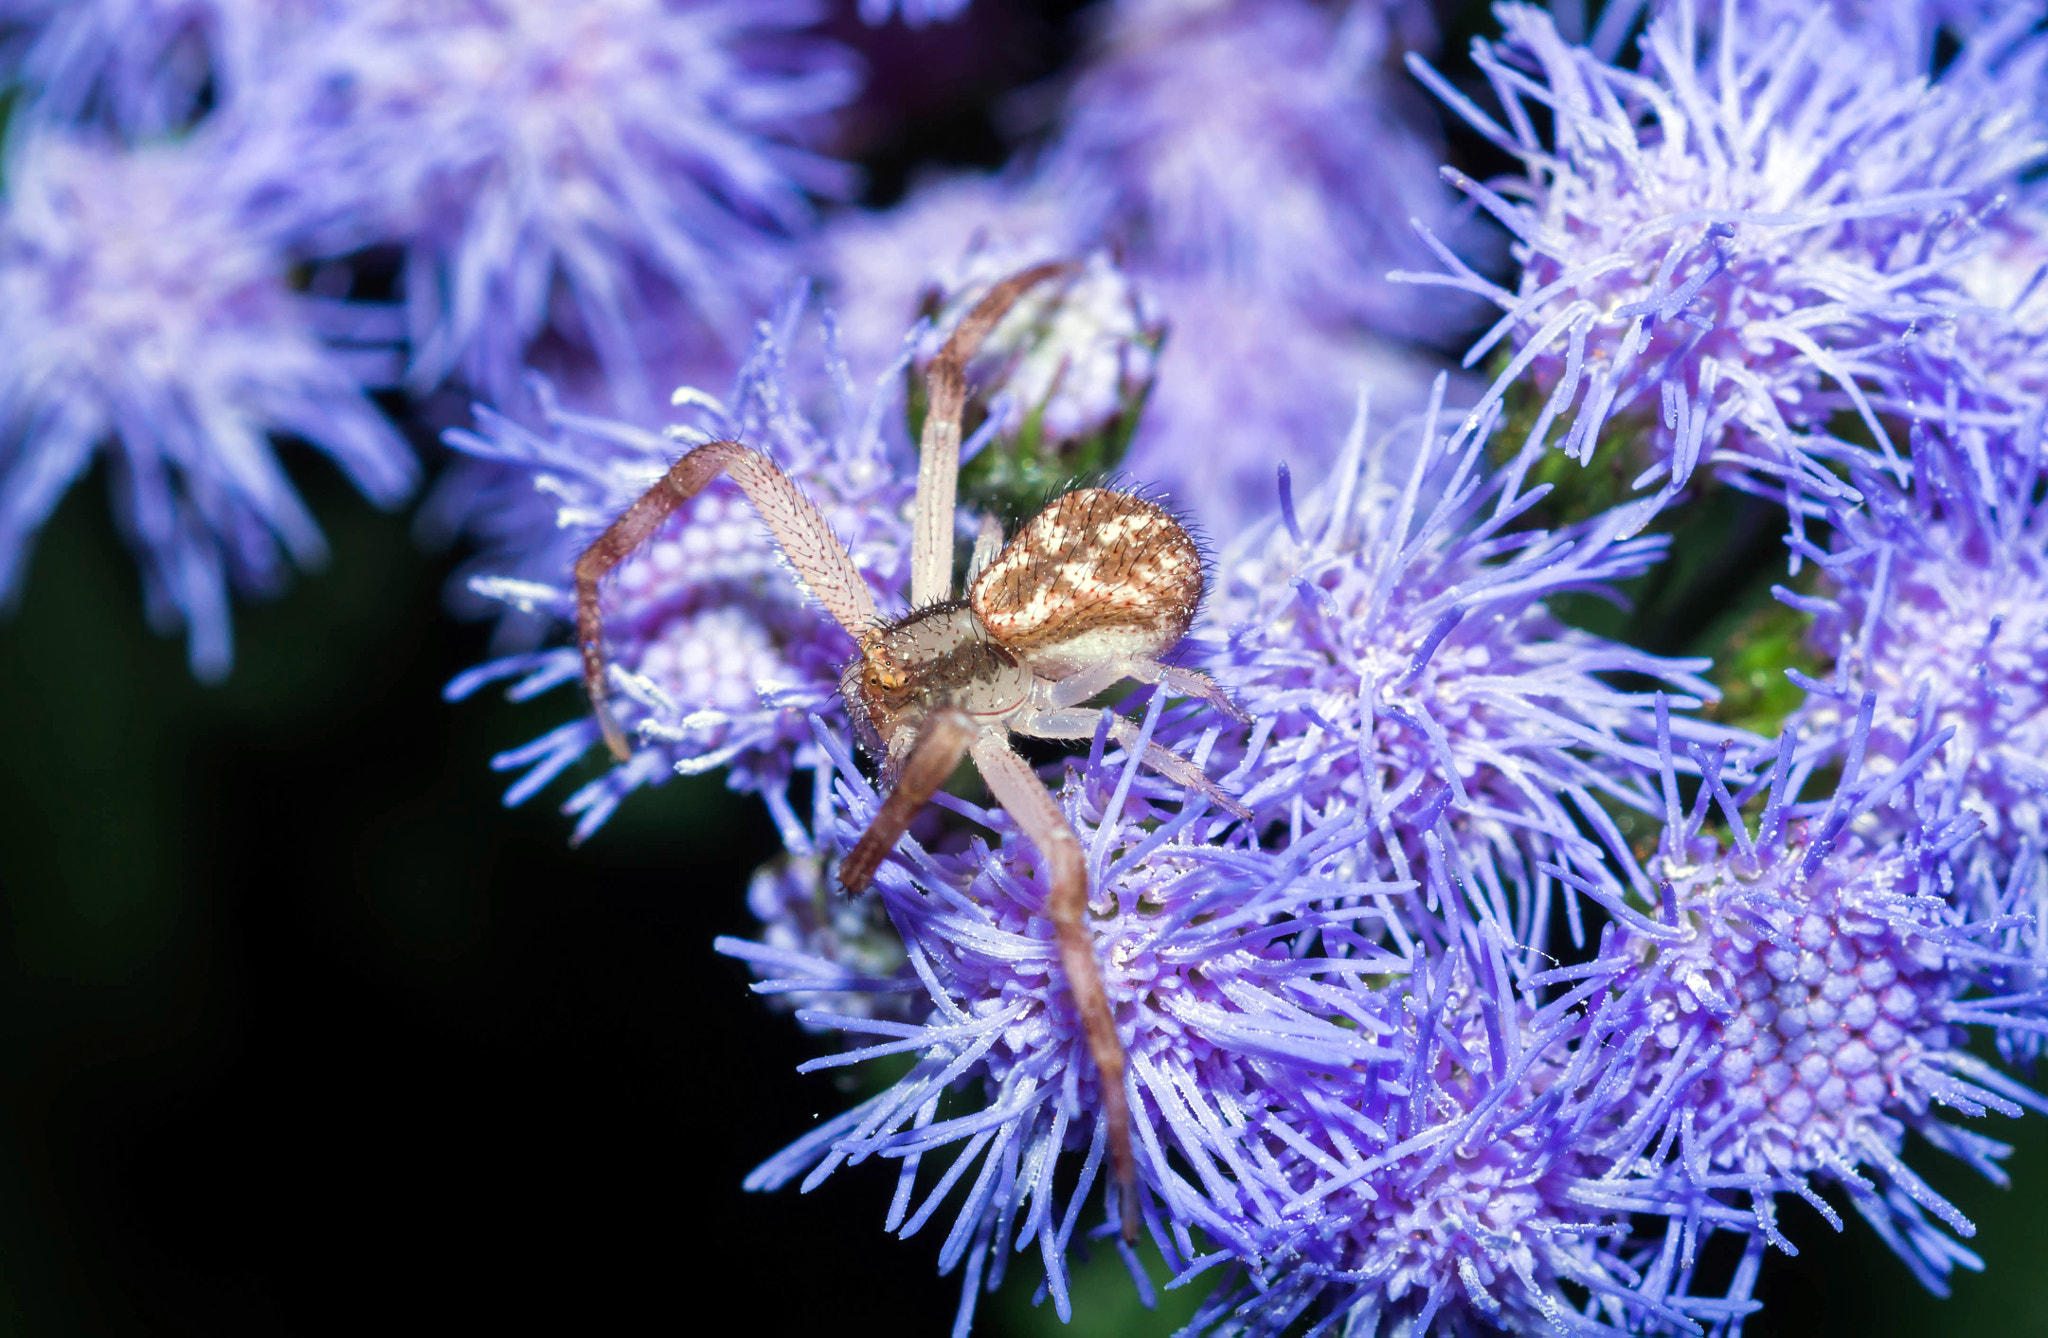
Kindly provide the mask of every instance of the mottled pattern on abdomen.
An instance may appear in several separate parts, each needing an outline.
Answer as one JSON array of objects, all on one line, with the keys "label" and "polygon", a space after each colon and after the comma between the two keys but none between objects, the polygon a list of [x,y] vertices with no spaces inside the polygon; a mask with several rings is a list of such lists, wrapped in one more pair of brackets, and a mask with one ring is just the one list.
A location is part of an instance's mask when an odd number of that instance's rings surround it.
[{"label": "mottled pattern on abdomen", "polygon": [[1033,661],[1058,660],[1062,648],[1104,650],[1150,658],[1165,652],[1184,635],[1195,614],[1203,589],[1202,561],[1192,537],[1168,511],[1140,496],[1090,487],[1064,494],[1027,523],[971,585],[968,601],[996,639],[1013,652]]}]

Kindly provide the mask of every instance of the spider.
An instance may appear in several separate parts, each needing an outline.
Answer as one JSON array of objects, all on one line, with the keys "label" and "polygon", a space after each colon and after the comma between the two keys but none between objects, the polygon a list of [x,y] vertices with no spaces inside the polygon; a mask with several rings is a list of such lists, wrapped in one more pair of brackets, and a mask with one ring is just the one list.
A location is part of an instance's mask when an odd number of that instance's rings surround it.
[{"label": "spider", "polygon": [[[847,892],[863,892],[918,812],[965,757],[971,757],[992,794],[1029,837],[1050,877],[1047,913],[1055,926],[1059,960],[1096,1068],[1126,1240],[1137,1236],[1136,1168],[1130,1138],[1124,1062],[1090,928],[1088,874],[1079,838],[1010,736],[1073,741],[1094,736],[1102,713],[1082,704],[1125,679],[1203,700],[1240,722],[1246,715],[1205,675],[1161,661],[1185,636],[1204,590],[1203,557],[1187,530],[1159,504],[1129,492],[1080,487],[1056,498],[1005,544],[999,522],[984,518],[971,553],[965,599],[953,594],[955,508],[967,366],[996,324],[1031,287],[1076,272],[1070,263],[1029,268],[997,284],[961,321],[930,365],[913,520],[910,613],[884,619],[852,558],[813,503],[765,456],[733,440],[714,441],[692,449],[591,544],[575,564],[577,631],[587,692],[611,753],[624,762],[631,748],[609,709],[599,583],[673,513],[723,472],[743,489],[802,582],[860,648],[842,675],[842,692],[863,743],[879,759],[887,797],[839,868]],[[1148,742],[1141,757],[1151,769],[1242,819],[1252,815],[1190,761]],[[1140,734],[1129,719],[1111,715],[1110,737],[1131,750]]]}]

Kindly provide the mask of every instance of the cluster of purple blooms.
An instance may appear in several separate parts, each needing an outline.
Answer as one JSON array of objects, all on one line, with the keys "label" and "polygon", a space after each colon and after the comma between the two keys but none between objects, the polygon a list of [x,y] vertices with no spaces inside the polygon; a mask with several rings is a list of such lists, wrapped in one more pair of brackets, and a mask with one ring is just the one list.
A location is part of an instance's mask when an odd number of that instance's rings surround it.
[{"label": "cluster of purple blooms", "polygon": [[[1740,1334],[1786,1198],[1852,1206],[1931,1290],[1977,1261],[1968,1220],[1904,1161],[1908,1133],[1997,1181],[2006,1147],[1958,1120],[2048,1104],[1969,1047],[1979,1026],[2024,1078],[2048,1023],[2048,211],[2035,175],[2048,148],[2048,16],[2031,5],[1612,4],[1588,41],[1539,8],[1503,3],[1466,65],[1432,61],[1429,7],[1395,0],[1103,0],[1052,122],[999,172],[923,178],[889,210],[846,208],[855,179],[821,150],[861,75],[807,0],[114,0],[2,3],[20,102],[0,209],[0,594],[18,588],[35,532],[73,481],[103,458],[156,623],[185,630],[202,677],[229,667],[229,591],[266,592],[323,551],[273,445],[302,439],[387,506],[411,494],[419,466],[371,393],[457,387],[482,398],[430,513],[475,544],[465,596],[498,612],[502,655],[449,685],[569,702],[574,557],[692,444],[733,437],[766,454],[820,507],[888,615],[905,611],[916,456],[905,392],[961,313],[997,279],[1052,257],[1081,265],[998,327],[981,361],[966,458],[1007,449],[1027,421],[1059,448],[1134,425],[1123,470],[1166,491],[1218,543],[1206,614],[1183,652],[1245,707],[1250,725],[1144,690],[1117,706],[1251,810],[1241,821],[1146,770],[1110,730],[1042,773],[1087,853],[1097,953],[1125,1052],[1143,1225],[1178,1285],[1214,1282],[1193,1328],[1217,1335]],[[909,1236],[948,1213],[939,1263],[963,1277],[958,1333],[1019,1251],[1035,1253],[1062,1320],[1077,1235],[1122,1250],[1096,1071],[1060,966],[1039,852],[1007,814],[944,793],[854,902],[831,877],[880,804],[837,692],[853,640],[800,590],[741,492],[720,483],[684,506],[604,587],[616,712],[634,747],[568,797],[581,841],[642,787],[711,770],[766,802],[788,850],[751,887],[762,936],[718,941],[808,1028],[849,1040],[810,1069],[907,1055],[903,1076],[761,1165],[750,1188],[806,1187],[869,1157],[900,1167],[884,1229]],[[1718,721],[1709,659],[1660,657],[1567,623],[1569,599],[1612,598],[1667,558],[1673,513],[1722,488],[1783,506],[1789,607],[1819,673],[1773,738]],[[595,720],[570,719],[495,761],[522,803],[602,749]],[[1522,172],[1482,182],[1450,169],[1429,96]],[[1625,500],[1575,520],[1557,506],[1555,455],[1618,477]],[[918,27],[959,17],[964,0],[858,0],[867,24]],[[1431,348],[1475,331],[1459,370]]]}]

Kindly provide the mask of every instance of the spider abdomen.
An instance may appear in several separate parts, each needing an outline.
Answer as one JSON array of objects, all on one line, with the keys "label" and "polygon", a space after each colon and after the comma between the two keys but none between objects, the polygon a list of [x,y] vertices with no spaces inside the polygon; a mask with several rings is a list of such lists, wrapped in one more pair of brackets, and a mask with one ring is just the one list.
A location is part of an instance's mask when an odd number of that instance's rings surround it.
[{"label": "spider abdomen", "polygon": [[1176,645],[1191,624],[1203,593],[1203,562],[1193,538],[1168,511],[1145,498],[1104,488],[1082,488],[1060,496],[1026,524],[970,585],[968,602],[996,641],[1042,674],[1056,677],[1086,664],[1119,657],[1156,658]]}]

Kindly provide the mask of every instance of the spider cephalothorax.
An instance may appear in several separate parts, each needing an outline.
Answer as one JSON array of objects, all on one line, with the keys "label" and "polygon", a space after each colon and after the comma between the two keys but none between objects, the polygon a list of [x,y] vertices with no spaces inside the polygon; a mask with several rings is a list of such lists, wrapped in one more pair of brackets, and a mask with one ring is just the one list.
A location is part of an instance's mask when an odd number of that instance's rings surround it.
[{"label": "spider cephalothorax", "polygon": [[[722,472],[745,491],[806,587],[861,647],[841,678],[845,699],[864,743],[882,759],[886,796],[868,828],[842,862],[839,879],[850,892],[864,890],[918,812],[965,757],[971,756],[991,791],[1036,846],[1051,890],[1045,908],[1057,931],[1060,961],[1096,1066],[1127,1238],[1137,1234],[1136,1164],[1130,1144],[1123,1057],[1088,925],[1088,877],[1078,837],[1009,736],[1083,740],[1097,733],[1103,713],[1084,704],[1122,680],[1135,680],[1206,700],[1238,719],[1242,712],[1204,675],[1162,663],[1195,618],[1203,590],[1202,555],[1187,531],[1163,506],[1130,492],[1086,487],[1060,495],[1005,544],[998,525],[984,520],[970,560],[966,598],[953,595],[953,531],[966,363],[1010,306],[1032,285],[1071,274],[1071,265],[1042,265],[1004,280],[969,312],[931,365],[913,530],[911,613],[884,620],[851,557],[814,505],[765,457],[733,441],[710,442],[687,453],[576,562],[578,632],[586,683],[608,744],[622,761],[631,751],[608,709],[598,582],[670,515]],[[1167,778],[1244,817],[1248,813],[1187,759],[1141,740],[1131,721],[1112,715],[1109,735]]]}]

